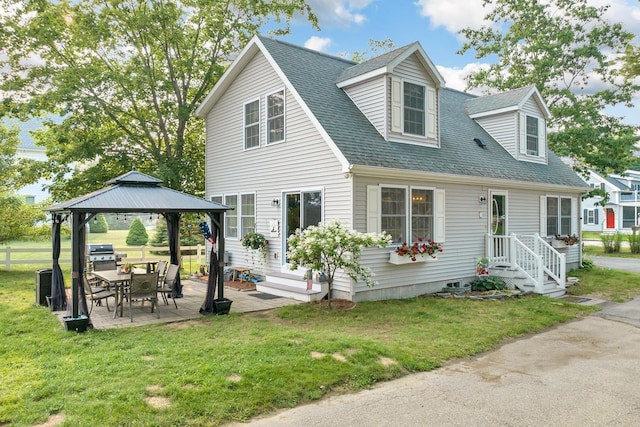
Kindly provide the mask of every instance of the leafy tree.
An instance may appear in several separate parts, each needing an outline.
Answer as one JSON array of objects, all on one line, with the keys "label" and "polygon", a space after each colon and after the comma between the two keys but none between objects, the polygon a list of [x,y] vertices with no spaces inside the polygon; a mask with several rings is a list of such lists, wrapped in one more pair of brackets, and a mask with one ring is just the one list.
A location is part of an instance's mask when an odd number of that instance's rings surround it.
[{"label": "leafy tree", "polygon": [[145,227],[141,220],[137,216],[132,222],[128,232],[126,240],[126,244],[130,246],[139,246],[146,245],[149,239],[149,237]]},{"label": "leafy tree", "polygon": [[[168,187],[196,194],[203,193],[204,160],[203,121],[194,117],[193,112],[212,88],[240,48],[268,22],[277,28],[273,34],[287,34],[291,17],[305,14],[315,27],[316,19],[303,0],[231,0],[223,1],[171,0],[2,0],[3,12],[0,16],[0,70],[0,91],[4,98],[0,108],[0,116],[10,113],[22,119],[46,113],[63,117],[62,123],[47,122],[47,130],[35,135],[37,143],[46,146],[49,162],[37,172],[52,178],[51,193],[55,199],[65,199],[94,190],[108,177],[114,177],[136,166],[138,170],[160,177]],[[79,162],[84,167],[71,169],[73,162]]]},{"label": "leafy tree", "polygon": [[104,214],[100,213],[94,217],[93,221],[89,221],[90,233],[107,233],[109,229],[108,225],[105,218]]},{"label": "leafy tree", "polygon": [[640,76],[640,46],[634,46],[630,44],[626,47],[624,57],[623,56],[624,64],[622,70],[622,74],[631,79]]},{"label": "leafy tree", "polygon": [[44,213],[40,205],[32,205],[26,204],[23,197],[16,194],[0,193],[0,244],[6,244],[7,241],[36,237],[40,229],[35,225],[46,219]]},{"label": "leafy tree", "polygon": [[487,68],[468,76],[468,86],[474,88],[487,87],[501,91],[535,84],[545,99],[552,114],[550,122],[549,147],[559,155],[570,156],[578,162],[577,169],[584,171],[585,167],[592,167],[605,175],[626,170],[632,158],[632,150],[638,138],[635,134],[636,127],[623,124],[619,118],[604,113],[606,107],[621,104],[631,107],[632,96],[639,89],[628,80],[616,79],[618,73],[608,54],[622,50],[634,36],[617,24],[612,24],[601,18],[609,6],[591,7],[586,0],[551,0],[545,3],[534,0],[484,0],[485,6],[490,4],[495,8],[484,17],[497,26],[484,26],[479,29],[467,28],[460,32],[467,39],[459,53],[474,50],[477,58],[497,57],[497,62]]},{"label": "leafy tree", "polygon": [[288,238],[288,245],[287,258],[290,262],[293,270],[302,265],[311,271],[323,272],[327,278],[328,286],[328,303],[330,308],[332,307],[331,296],[335,275],[338,270],[342,270],[354,280],[362,278],[368,286],[375,286],[370,270],[359,263],[359,259],[362,247],[386,247],[391,241],[391,237],[385,233],[378,235],[370,233],[366,234],[349,229],[339,221],[334,221],[326,225],[321,223],[316,226],[311,226],[303,230],[298,229],[295,233]]},{"label": "leafy tree", "polygon": [[19,129],[14,127],[8,128],[4,126],[0,125],[0,187],[3,191],[12,190],[16,190],[22,186],[19,171],[17,165],[19,161],[16,157],[17,148],[20,142],[19,137]]},{"label": "leafy tree", "polygon": [[351,60],[359,63],[364,62],[376,56],[378,56],[388,52],[396,48],[395,44],[391,38],[388,38],[384,40],[379,40],[369,39],[368,43],[370,49],[362,51],[357,51],[353,52]]}]

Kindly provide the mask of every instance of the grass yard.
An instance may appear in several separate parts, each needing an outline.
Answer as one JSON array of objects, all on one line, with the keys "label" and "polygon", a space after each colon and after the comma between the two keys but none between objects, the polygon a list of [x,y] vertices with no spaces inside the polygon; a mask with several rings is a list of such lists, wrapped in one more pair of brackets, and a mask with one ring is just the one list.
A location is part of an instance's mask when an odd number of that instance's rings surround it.
[{"label": "grass yard", "polygon": [[[367,388],[376,383],[415,372],[431,370],[454,358],[465,357],[494,348],[506,339],[542,330],[598,309],[537,296],[500,301],[478,301],[424,297],[393,301],[359,303],[351,310],[330,312],[316,304],[297,305],[257,314],[206,317],[184,323],[92,331],[82,334],[67,332],[47,308],[34,306],[34,268],[19,266],[10,272],[0,270],[0,354],[0,425],[26,426],[45,422],[52,415],[63,418],[66,426],[96,425],[215,426],[302,404],[335,393],[346,393]],[[609,287],[607,278],[594,269],[580,273],[584,286]],[[623,291],[625,297],[632,297],[633,289]],[[620,290],[618,285],[612,285],[612,295]]]}]

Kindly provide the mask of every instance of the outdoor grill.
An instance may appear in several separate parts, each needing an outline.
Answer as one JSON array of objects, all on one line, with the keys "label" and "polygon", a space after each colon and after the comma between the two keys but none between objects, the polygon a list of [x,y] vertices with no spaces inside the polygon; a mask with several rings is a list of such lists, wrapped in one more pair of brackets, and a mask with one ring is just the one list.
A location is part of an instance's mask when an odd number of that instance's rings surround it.
[{"label": "outdoor grill", "polygon": [[95,270],[95,266],[98,264],[116,263],[116,255],[114,249],[113,244],[87,244],[87,259],[89,263],[93,270]]}]

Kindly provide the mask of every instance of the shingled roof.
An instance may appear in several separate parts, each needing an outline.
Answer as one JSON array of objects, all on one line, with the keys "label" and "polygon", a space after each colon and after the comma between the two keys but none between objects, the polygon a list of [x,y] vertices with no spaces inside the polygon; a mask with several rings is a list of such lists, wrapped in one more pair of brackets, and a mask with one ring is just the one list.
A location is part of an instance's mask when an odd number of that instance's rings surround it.
[{"label": "shingled roof", "polygon": [[[516,160],[465,112],[465,102],[478,98],[472,95],[445,88],[439,88],[440,148],[386,141],[336,82],[350,73],[349,69],[355,66],[353,62],[287,43],[259,36],[260,43],[288,81],[310,110],[349,164],[356,166],[365,166],[507,180],[585,188],[585,182],[558,158],[553,153],[548,152],[548,165]],[[474,138],[480,138],[487,144],[483,149],[474,142]],[[364,63],[362,69],[369,67]]]}]

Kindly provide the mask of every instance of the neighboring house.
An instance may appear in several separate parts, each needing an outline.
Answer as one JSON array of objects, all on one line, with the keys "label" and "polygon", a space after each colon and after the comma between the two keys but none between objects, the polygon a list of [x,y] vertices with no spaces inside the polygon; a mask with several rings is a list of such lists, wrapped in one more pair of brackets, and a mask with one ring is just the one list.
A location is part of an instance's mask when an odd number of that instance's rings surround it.
[{"label": "neighboring house", "polygon": [[598,188],[606,191],[608,198],[602,207],[603,197],[591,197],[583,201],[583,230],[587,231],[606,232],[614,233],[619,231],[623,233],[631,233],[634,227],[640,226],[640,171],[627,170],[623,175],[612,175],[605,177],[591,170],[587,183],[592,188]]},{"label": "neighboring house", "polygon": [[[46,151],[44,147],[36,146],[30,133],[36,130],[42,126],[42,121],[38,119],[32,119],[25,122],[5,122],[9,126],[14,125],[20,128],[19,138],[21,142],[17,148],[16,158],[25,158],[40,161],[47,161]],[[15,192],[25,198],[26,203],[31,204],[42,202],[48,198],[49,194],[45,187],[51,183],[49,181],[42,179],[34,183],[20,188]]]},{"label": "neighboring house", "polygon": [[[306,300],[324,296],[322,283],[307,292],[302,270],[290,272],[286,260],[286,239],[297,228],[337,219],[362,232],[388,231],[394,238],[394,248],[363,250],[361,261],[374,272],[377,286],[370,288],[343,275],[334,282],[334,297],[358,301],[410,297],[467,283],[475,277],[478,258],[489,257],[493,274],[505,276],[510,284],[540,293],[555,295],[564,293],[566,267],[579,267],[581,260],[580,244],[558,252],[548,244],[551,235],[580,232],[580,198],[589,186],[547,148],[546,123],[549,113],[538,91],[533,86],[493,96],[479,97],[446,88],[440,73],[417,42],[360,64],[271,39],[256,36],[252,39],[195,112],[206,119],[206,194],[209,199],[236,208],[226,215],[226,244],[232,267],[250,263],[241,242],[242,236],[255,229],[269,238],[268,260],[251,266],[254,272],[266,277],[257,290]],[[445,247],[436,262],[413,262],[402,265],[390,264],[390,253],[403,241],[412,242],[420,238],[431,238]]]}]

